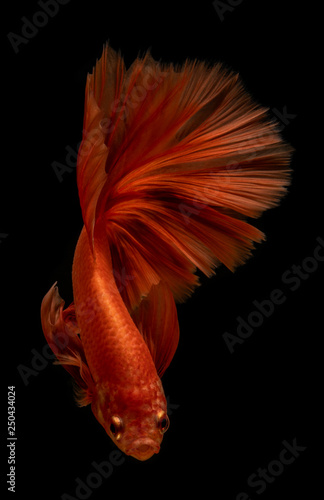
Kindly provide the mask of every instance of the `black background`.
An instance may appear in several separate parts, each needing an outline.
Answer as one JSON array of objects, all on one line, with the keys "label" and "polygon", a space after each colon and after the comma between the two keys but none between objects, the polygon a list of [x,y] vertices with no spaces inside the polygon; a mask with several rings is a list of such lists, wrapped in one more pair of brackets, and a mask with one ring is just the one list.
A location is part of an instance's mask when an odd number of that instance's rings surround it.
[{"label": "black background", "polygon": [[[187,58],[221,62],[240,73],[249,91],[257,101],[268,107],[291,115],[282,126],[282,135],[294,148],[292,184],[286,197],[279,207],[268,212],[254,224],[267,233],[267,241],[257,247],[251,260],[234,274],[221,267],[210,281],[201,276],[202,286],[186,304],[179,306],[181,341],[173,361],[163,378],[164,388],[171,404],[171,426],[164,440],[159,454],[143,464],[128,456],[89,498],[113,498],[139,495],[143,498],[174,497],[194,488],[203,497],[236,500],[240,492],[248,493],[251,499],[313,498],[318,464],[316,449],[318,437],[315,427],[320,396],[317,354],[323,329],[323,261],[295,291],[282,281],[282,274],[312,255],[317,244],[316,238],[324,235],[320,172],[322,166],[321,143],[316,147],[319,98],[315,88],[320,69],[312,58],[316,49],[316,8],[295,2],[244,0],[220,19],[212,2],[85,2],[71,0],[25,44],[20,44],[17,55],[6,36],[9,31],[21,35],[23,15],[30,20],[40,8],[36,1],[15,2],[8,6],[4,33],[5,51],[3,106],[7,110],[3,127],[1,179],[1,234],[0,254],[3,318],[3,398],[5,402],[7,385],[16,385],[16,422],[18,439],[16,443],[16,498],[59,499],[65,493],[75,497],[76,477],[86,480],[93,469],[91,463],[106,461],[114,447],[94,418],[89,407],[78,410],[73,401],[71,380],[62,368],[43,358],[25,385],[17,369],[20,364],[32,369],[34,353],[44,353],[45,343],[40,324],[39,310],[42,297],[57,279],[61,296],[69,303],[72,299],[71,269],[74,248],[82,225],[74,171],[65,174],[60,183],[51,165],[54,161],[66,163],[66,145],[75,150],[81,138],[85,81],[108,38],[113,48],[121,50],[128,64],[139,54],[150,48],[154,58],[167,62],[182,62]],[[224,332],[236,333],[238,315],[245,319],[255,308],[252,301],[268,299],[273,289],[280,289],[287,298],[231,355],[223,339]],[[294,441],[306,448],[261,495],[247,485],[248,476],[277,459],[283,447],[282,440]],[[3,442],[6,438],[6,426],[4,422]]]}]

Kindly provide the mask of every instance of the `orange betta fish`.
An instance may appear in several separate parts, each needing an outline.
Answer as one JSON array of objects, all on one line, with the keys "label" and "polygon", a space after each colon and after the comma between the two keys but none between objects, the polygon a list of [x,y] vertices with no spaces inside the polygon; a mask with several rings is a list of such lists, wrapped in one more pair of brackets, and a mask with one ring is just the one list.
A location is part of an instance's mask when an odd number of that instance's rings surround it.
[{"label": "orange betta fish", "polygon": [[211,67],[203,62],[187,61],[181,66],[163,65],[153,60],[149,53],[126,69],[122,57],[107,45],[86,84],[83,138],[78,152],[77,183],[84,225],[76,246],[72,270],[73,302],[66,310],[55,283],[44,298],[40,309],[44,334],[57,359],[74,378],[78,387],[77,399],[80,406],[91,404],[92,411],[111,439],[126,454],[144,461],[159,452],[161,441],[169,425],[166,400],[160,379],[173,358],[180,337],[175,302],[185,300],[198,284],[197,268],[209,277],[221,262],[231,270],[245,261],[250,254],[254,243],[263,240],[264,234],[245,221],[244,217],[257,217],[265,210],[276,205],[284,193],[289,182],[290,147],[282,142],[275,124],[267,116],[267,110],[254,103],[241,84],[238,75],[223,69],[221,65]]}]

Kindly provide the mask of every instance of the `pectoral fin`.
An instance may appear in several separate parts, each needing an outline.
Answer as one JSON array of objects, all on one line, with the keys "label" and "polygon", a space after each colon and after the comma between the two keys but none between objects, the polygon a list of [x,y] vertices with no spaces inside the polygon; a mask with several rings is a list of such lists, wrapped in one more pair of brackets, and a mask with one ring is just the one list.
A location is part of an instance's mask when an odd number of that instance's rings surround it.
[{"label": "pectoral fin", "polygon": [[84,406],[91,402],[94,383],[85,356],[81,340],[79,336],[80,331],[77,322],[73,303],[67,308],[63,310],[65,302],[59,295],[58,288],[55,283],[44,297],[41,306],[41,319],[43,331],[46,339],[56,357],[58,362],[71,374],[78,386],[76,390],[76,398],[79,405]]}]

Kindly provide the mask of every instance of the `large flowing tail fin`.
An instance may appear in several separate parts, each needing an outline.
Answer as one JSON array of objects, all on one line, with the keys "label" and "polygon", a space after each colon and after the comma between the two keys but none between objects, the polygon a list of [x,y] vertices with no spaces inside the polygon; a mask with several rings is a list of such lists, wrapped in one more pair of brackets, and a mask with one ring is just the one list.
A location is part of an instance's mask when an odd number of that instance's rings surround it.
[{"label": "large flowing tail fin", "polygon": [[175,299],[181,301],[189,295],[197,283],[196,268],[210,276],[217,264],[222,263],[232,270],[249,256],[254,243],[262,240],[264,234],[245,221],[245,217],[257,217],[266,209],[275,206],[285,192],[289,179],[290,147],[283,143],[274,124],[267,116],[267,110],[256,105],[244,89],[237,75],[226,70],[219,65],[211,67],[202,62],[186,62],[181,66],[158,64],[149,54],[137,59],[127,71],[120,55],[106,45],[102,56],[87,79],[83,137],[78,156],[77,179],[83,217],[92,249],[96,246],[96,229],[98,221],[104,222],[117,285],[129,310],[133,310],[148,293],[152,286],[162,280],[171,290]]}]

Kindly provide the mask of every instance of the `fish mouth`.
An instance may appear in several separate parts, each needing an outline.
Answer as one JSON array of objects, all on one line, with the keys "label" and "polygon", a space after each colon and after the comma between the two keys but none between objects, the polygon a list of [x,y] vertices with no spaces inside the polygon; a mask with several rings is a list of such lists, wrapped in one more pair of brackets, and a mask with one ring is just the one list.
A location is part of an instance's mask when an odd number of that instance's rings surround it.
[{"label": "fish mouth", "polygon": [[139,460],[144,461],[150,458],[155,454],[159,452],[161,446],[157,442],[150,438],[143,438],[134,441],[131,445],[126,451],[126,454],[134,457]]}]

